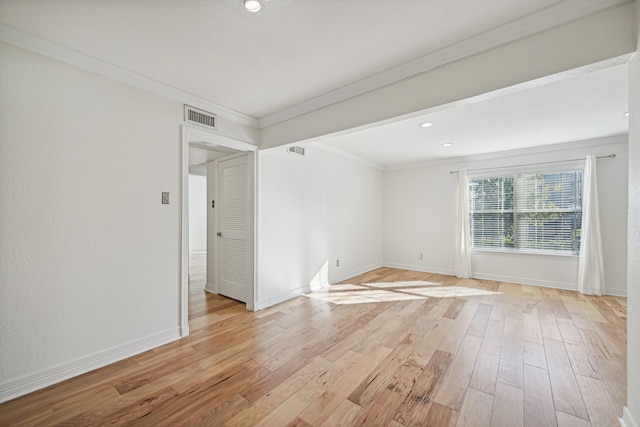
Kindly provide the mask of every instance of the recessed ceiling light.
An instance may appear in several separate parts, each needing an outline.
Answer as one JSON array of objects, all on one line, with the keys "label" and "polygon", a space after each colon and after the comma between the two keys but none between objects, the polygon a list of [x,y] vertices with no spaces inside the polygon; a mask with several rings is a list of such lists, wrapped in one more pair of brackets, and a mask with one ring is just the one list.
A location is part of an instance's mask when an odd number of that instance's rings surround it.
[{"label": "recessed ceiling light", "polygon": [[243,0],[243,4],[246,10],[252,13],[256,13],[261,10],[262,6],[262,4],[257,0]]},{"label": "recessed ceiling light", "polygon": [[449,147],[453,145],[453,143],[452,142],[449,142],[441,144],[442,147]]},{"label": "recessed ceiling light", "polygon": [[625,117],[629,117],[629,112],[625,112],[624,115]]},{"label": "recessed ceiling light", "polygon": [[426,128],[430,127],[434,124],[430,122],[424,122],[420,124],[421,127]]}]

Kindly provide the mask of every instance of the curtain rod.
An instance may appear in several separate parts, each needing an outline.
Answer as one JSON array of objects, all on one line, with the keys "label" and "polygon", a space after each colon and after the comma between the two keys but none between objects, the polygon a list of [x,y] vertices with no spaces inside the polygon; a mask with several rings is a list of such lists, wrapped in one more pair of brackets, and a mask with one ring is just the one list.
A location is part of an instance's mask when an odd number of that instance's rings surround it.
[{"label": "curtain rod", "polygon": [[[477,171],[490,170],[512,168],[516,167],[529,166],[544,165],[558,163],[563,163],[575,161],[586,160],[583,158],[576,159],[572,159],[556,161],[525,164],[507,166],[486,168],[473,169],[469,169],[466,171]],[[616,157],[616,154],[612,154],[605,156],[600,156],[596,157],[597,159],[610,158],[612,159]],[[459,173],[459,170],[451,170],[449,174]]]}]

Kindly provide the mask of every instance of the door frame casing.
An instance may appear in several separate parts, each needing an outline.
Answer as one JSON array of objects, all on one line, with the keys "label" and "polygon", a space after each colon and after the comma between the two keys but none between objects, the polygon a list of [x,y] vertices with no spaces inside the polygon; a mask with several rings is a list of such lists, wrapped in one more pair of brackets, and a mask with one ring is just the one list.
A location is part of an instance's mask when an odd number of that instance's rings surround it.
[{"label": "door frame casing", "polygon": [[258,165],[257,146],[252,144],[183,124],[181,128],[181,221],[180,264],[180,296],[179,300],[180,326],[180,333],[181,337],[189,336],[188,307],[189,292],[188,285],[189,259],[189,213],[188,186],[189,164],[189,146],[191,142],[203,142],[209,144],[213,147],[217,146],[239,150],[247,153],[247,159],[249,178],[250,206],[249,211],[252,217],[249,222],[250,228],[248,235],[247,245],[253,249],[249,251],[249,270],[247,276],[249,280],[247,287],[248,292],[246,306],[247,310],[254,311],[256,306],[255,301],[256,296],[257,228],[257,175]]}]

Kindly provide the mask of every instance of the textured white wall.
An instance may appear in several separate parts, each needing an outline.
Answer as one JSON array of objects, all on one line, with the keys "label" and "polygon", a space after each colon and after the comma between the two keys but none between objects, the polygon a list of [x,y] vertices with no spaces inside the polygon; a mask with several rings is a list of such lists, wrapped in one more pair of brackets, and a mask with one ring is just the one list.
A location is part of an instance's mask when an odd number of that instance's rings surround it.
[{"label": "textured white wall", "polygon": [[[580,158],[588,154],[607,155],[614,152],[619,157],[611,159],[598,160],[598,185],[600,198],[607,291],[614,294],[626,295],[626,253],[627,169],[627,142],[604,144],[600,141],[581,144],[565,144],[566,149],[544,152],[521,154],[503,158],[493,158],[487,156],[464,163],[435,163],[429,166],[387,171],[384,178],[384,263],[389,266],[452,274],[453,268],[456,207],[457,175],[448,172],[463,167],[470,169]],[[578,257],[486,252],[473,252],[472,257],[472,270],[475,277],[576,289]],[[416,255],[420,252],[425,255],[421,262]],[[625,140],[616,137],[606,142]]]},{"label": "textured white wall", "polygon": [[[179,322],[180,142],[179,126],[182,110],[180,105],[5,44],[0,45],[0,194],[0,387],[29,375],[159,335],[177,338]],[[161,205],[162,191],[171,192],[171,205]]]},{"label": "textured white wall", "polygon": [[[627,382],[627,405],[628,413],[624,414],[627,427],[640,427],[640,52],[637,51],[631,61],[629,71],[629,84],[630,88],[629,101],[630,122],[629,133],[629,177],[628,244],[628,312],[627,325],[628,329],[627,356],[628,377]],[[636,19],[638,34],[638,47],[640,47],[640,2],[636,1]],[[634,420],[635,425],[628,419],[629,415]]]},{"label": "textured white wall", "polygon": [[189,175],[189,251],[206,251],[207,247],[207,176]]},{"label": "textured white wall", "polygon": [[[258,306],[262,307],[290,298],[308,290],[311,283],[334,282],[380,266],[382,261],[382,172],[364,165],[312,147],[306,147],[306,156],[302,157],[286,153],[285,147],[259,152],[259,235]],[[340,267],[336,267],[336,259],[340,259]]]}]

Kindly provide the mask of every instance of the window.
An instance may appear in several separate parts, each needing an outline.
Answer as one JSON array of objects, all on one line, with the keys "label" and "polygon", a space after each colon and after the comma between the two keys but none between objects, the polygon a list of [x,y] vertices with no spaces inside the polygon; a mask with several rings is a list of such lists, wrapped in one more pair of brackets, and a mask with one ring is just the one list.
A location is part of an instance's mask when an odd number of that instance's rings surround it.
[{"label": "window", "polygon": [[488,249],[512,251],[578,254],[579,250],[582,213],[582,169],[556,172],[528,172],[469,180],[469,221],[471,249]]}]

